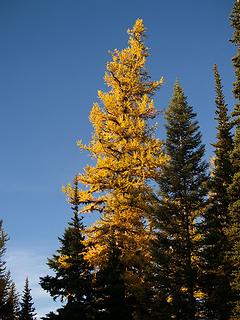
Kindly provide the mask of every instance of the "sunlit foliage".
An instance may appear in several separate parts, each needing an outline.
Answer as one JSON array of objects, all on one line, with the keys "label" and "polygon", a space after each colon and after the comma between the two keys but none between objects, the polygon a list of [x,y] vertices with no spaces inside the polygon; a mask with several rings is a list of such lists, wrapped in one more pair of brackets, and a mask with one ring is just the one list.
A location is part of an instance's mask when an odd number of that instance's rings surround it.
[{"label": "sunlit foliage", "polygon": [[[120,51],[116,49],[112,54],[112,61],[107,64],[104,80],[110,90],[106,92],[101,91],[97,92],[101,103],[94,103],[90,116],[94,129],[92,140],[88,146],[78,141],[79,148],[90,151],[91,157],[95,159],[96,164],[92,166],[87,166],[84,173],[78,176],[78,181],[86,187],[79,192],[80,201],[83,205],[82,212],[88,212],[99,211],[102,217],[88,232],[88,242],[91,246],[85,258],[96,267],[105,265],[108,250],[107,241],[109,233],[114,235],[116,244],[121,251],[120,260],[125,266],[123,277],[128,289],[136,295],[141,296],[144,279],[143,270],[151,258],[148,248],[150,235],[147,220],[149,204],[152,200],[152,189],[148,182],[159,177],[162,166],[168,160],[162,151],[163,143],[154,136],[155,127],[149,127],[147,120],[154,118],[157,114],[152,97],[153,93],[159,88],[163,80],[155,81],[150,80],[145,68],[146,58],[150,54],[143,41],[145,32],[145,28],[142,20],[138,19],[132,29],[128,30],[129,36],[128,47]],[[70,197],[72,189],[70,185],[64,189]]]}]

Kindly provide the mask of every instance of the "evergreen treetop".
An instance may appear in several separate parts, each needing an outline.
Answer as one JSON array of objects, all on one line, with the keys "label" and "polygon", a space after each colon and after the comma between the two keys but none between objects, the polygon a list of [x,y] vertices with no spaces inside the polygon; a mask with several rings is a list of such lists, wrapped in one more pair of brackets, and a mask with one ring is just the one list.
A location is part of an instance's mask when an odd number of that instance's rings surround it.
[{"label": "evergreen treetop", "polygon": [[47,276],[40,278],[40,283],[43,289],[49,292],[54,299],[60,298],[61,301],[66,303],[62,308],[58,309],[58,315],[51,313],[50,317],[58,316],[59,319],[79,319],[80,315],[84,319],[88,319],[88,312],[89,304],[92,298],[91,280],[92,278],[92,269],[84,258],[86,248],[84,243],[85,239],[84,232],[85,226],[83,225],[82,218],[79,214],[78,206],[79,204],[79,198],[78,183],[75,178],[73,193],[70,199],[70,202],[72,206],[73,216],[66,229],[62,238],[59,238],[60,243],[60,247],[50,260],[48,258],[48,264],[55,274],[54,276]]},{"label": "evergreen treetop", "polygon": [[22,298],[20,303],[19,320],[33,320],[37,319],[34,317],[36,316],[33,300],[31,294],[31,290],[29,287],[29,282],[28,278],[26,278]]},{"label": "evergreen treetop", "polygon": [[154,244],[154,254],[156,261],[156,285],[160,291],[159,304],[160,302],[165,310],[164,319],[170,319],[174,318],[184,320],[188,319],[192,320],[202,316],[200,306],[203,296],[199,282],[199,270],[201,266],[201,256],[200,251],[201,235],[199,227],[205,204],[205,200],[206,190],[205,185],[207,176],[206,171],[207,166],[203,159],[204,151],[204,147],[201,141],[201,136],[198,123],[195,119],[196,115],[193,111],[192,107],[187,103],[187,99],[181,86],[177,80],[174,87],[173,95],[166,112],[166,153],[170,156],[170,160],[163,169],[162,175],[159,180],[160,194],[160,205],[154,216],[155,220],[155,226],[157,238]]},{"label": "evergreen treetop", "polygon": [[12,282],[10,286],[10,288],[8,294],[7,305],[6,303],[7,314],[6,318],[3,319],[6,320],[19,320],[19,295],[16,290],[15,284]]},{"label": "evergreen treetop", "polygon": [[235,132],[233,142],[233,149],[231,153],[231,159],[234,173],[232,183],[228,189],[230,200],[229,210],[230,218],[230,227],[226,231],[230,242],[231,248],[229,251],[228,257],[233,267],[232,277],[233,277],[231,284],[235,294],[235,299],[233,299],[234,309],[231,320],[232,319],[236,320],[240,318],[240,196],[239,198],[240,190],[240,2],[236,0],[230,18],[231,24],[234,29],[232,40],[232,42],[236,45],[237,49],[236,55],[232,59],[235,72],[235,81],[233,85],[233,91],[236,101],[233,114],[233,120]]},{"label": "evergreen treetop", "polygon": [[0,220],[0,277],[4,276],[4,275],[6,271],[6,263],[3,258],[6,251],[6,243],[9,239],[3,228],[3,222],[4,221]]},{"label": "evergreen treetop", "polygon": [[226,259],[226,255],[229,249],[229,243],[225,231],[229,226],[230,221],[228,208],[229,204],[228,188],[232,180],[232,166],[230,156],[233,145],[231,130],[231,125],[228,114],[228,109],[224,98],[223,89],[220,76],[216,65],[214,65],[215,87],[215,95],[216,112],[215,110],[217,125],[217,134],[216,141],[213,145],[215,154],[211,176],[208,183],[208,192],[209,196],[208,203],[204,217],[203,232],[204,236],[203,240],[202,251],[204,259],[203,272],[203,284],[206,295],[205,300],[206,314],[209,319],[228,320],[231,308],[230,303],[232,299],[232,292],[230,286],[230,281],[231,265]]},{"label": "evergreen treetop", "polygon": [[216,189],[219,200],[222,201],[226,200],[226,196],[227,194],[226,189],[232,179],[232,167],[230,159],[230,154],[232,150],[233,146],[232,133],[231,134],[232,125],[230,122],[228,114],[228,109],[224,98],[223,89],[220,76],[216,65],[214,65],[215,86],[216,96],[215,100],[216,108],[215,114],[216,114],[215,120],[217,121],[217,141],[213,145],[215,149],[214,170],[212,175],[213,189],[215,185]]},{"label": "evergreen treetop", "polygon": [[18,295],[15,288],[15,285],[11,279],[11,277],[10,272],[6,270],[6,262],[4,259],[4,255],[6,251],[6,243],[9,239],[3,227],[3,222],[4,221],[0,220],[0,316],[1,316],[3,320],[14,320],[17,318],[18,306]]},{"label": "evergreen treetop", "polygon": [[236,102],[234,112],[234,116],[236,117],[236,121],[240,126],[240,72],[240,2],[237,0],[235,0],[232,12],[231,11],[230,21],[231,25],[234,29],[233,36],[231,40],[233,44],[237,47],[237,51],[235,56],[234,56],[232,60],[235,71],[235,81],[233,84],[233,93],[236,99]]}]

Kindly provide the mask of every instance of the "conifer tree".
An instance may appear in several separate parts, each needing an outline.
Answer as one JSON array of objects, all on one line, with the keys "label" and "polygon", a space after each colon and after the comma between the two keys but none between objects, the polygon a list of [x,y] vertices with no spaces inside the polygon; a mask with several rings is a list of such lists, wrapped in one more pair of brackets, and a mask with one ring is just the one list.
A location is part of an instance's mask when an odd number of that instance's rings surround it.
[{"label": "conifer tree", "polygon": [[22,301],[20,303],[19,320],[33,320],[37,319],[34,317],[36,316],[35,309],[33,305],[34,304],[32,300],[33,300],[31,294],[31,290],[29,287],[29,281],[26,277],[24,289],[22,297]]},{"label": "conifer tree", "polygon": [[240,125],[240,2],[236,0],[230,17],[231,24],[234,30],[232,41],[237,48],[237,52],[233,59],[232,58],[236,78],[233,87],[233,91],[236,101],[233,113],[233,121],[235,128],[233,147],[231,154],[231,158],[233,169],[233,178],[232,183],[229,187],[230,207],[229,205],[230,223],[230,227],[226,231],[230,241],[231,249],[228,256],[233,268],[232,277],[233,275],[232,283],[232,287],[235,293],[235,299],[233,300],[234,308],[232,319],[236,320],[240,318],[240,195]]},{"label": "conifer tree", "polygon": [[12,282],[9,290],[7,302],[7,311],[8,315],[6,316],[6,320],[19,320],[19,294],[17,293],[15,284]]},{"label": "conifer tree", "polygon": [[206,181],[206,164],[203,160],[204,151],[204,147],[201,142],[201,136],[198,123],[195,119],[196,115],[188,104],[183,90],[178,81],[175,84],[172,98],[166,112],[166,152],[170,157],[170,161],[165,167],[159,180],[160,194],[160,205],[155,214],[155,219],[156,239],[154,243],[154,259],[157,267],[155,271],[156,276],[155,281],[155,287],[159,289],[159,301],[165,311],[164,319],[193,320],[201,317],[201,301],[203,297],[199,281],[199,270],[201,263],[200,245],[201,237],[199,226],[205,204],[204,199],[206,193],[204,185]]},{"label": "conifer tree", "polygon": [[58,309],[58,319],[88,319],[89,306],[91,299],[91,269],[88,263],[83,258],[84,251],[86,250],[84,242],[85,241],[84,230],[85,228],[82,221],[82,217],[79,217],[78,212],[79,199],[78,194],[78,183],[75,179],[73,192],[70,199],[70,203],[72,204],[73,216],[72,220],[69,224],[64,233],[63,238],[59,238],[61,245],[57,252],[48,262],[49,267],[55,272],[55,276],[47,276],[40,278],[40,283],[43,289],[49,292],[54,299],[60,298],[61,302],[68,302],[60,309]]},{"label": "conifer tree", "polygon": [[109,235],[108,242],[108,259],[107,264],[96,273],[96,278],[94,283],[95,297],[95,311],[96,309],[95,318],[97,320],[107,320],[113,319],[130,320],[134,318],[132,318],[133,306],[133,301],[129,301],[129,298],[125,298],[125,285],[123,280],[122,275],[124,271],[124,267],[120,260],[121,253],[119,249],[116,244],[115,239]]},{"label": "conifer tree", "polygon": [[4,221],[0,220],[0,312],[1,320],[15,320],[17,316],[17,310],[18,306],[17,295],[16,291],[15,286],[11,279],[10,272],[6,270],[6,262],[4,259],[4,255],[6,251],[6,243],[9,239],[3,228],[3,222]]},{"label": "conifer tree", "polygon": [[[82,212],[89,212],[98,211],[101,215],[101,219],[88,231],[88,239],[91,246],[85,257],[97,268],[104,268],[108,263],[107,259],[109,247],[107,243],[110,234],[114,236],[115,242],[121,253],[119,258],[124,270],[122,275],[126,288],[125,296],[134,294],[140,301],[143,296],[144,274],[150,261],[149,246],[150,235],[146,217],[151,199],[152,189],[147,182],[158,177],[162,164],[167,161],[162,149],[162,142],[154,137],[154,128],[149,128],[148,121],[157,115],[152,98],[153,93],[160,87],[163,80],[151,82],[145,68],[145,63],[149,53],[143,41],[145,30],[142,20],[138,19],[132,29],[128,31],[129,35],[129,46],[121,51],[115,49],[112,55],[112,61],[107,64],[107,70],[105,74],[105,81],[110,89],[107,93],[99,90],[98,94],[101,104],[95,103],[90,114],[90,119],[94,128],[94,132],[91,143],[87,146],[79,142],[80,148],[87,150],[96,161],[95,165],[87,166],[84,173],[77,178],[84,186],[80,193],[80,200],[83,205]],[[73,189],[69,186],[64,190],[69,194]]]},{"label": "conifer tree", "polygon": [[6,270],[6,263],[4,259],[4,255],[6,251],[6,242],[8,241],[8,237],[3,228],[3,222],[4,221],[0,220],[0,315],[2,315],[6,314],[6,306],[8,293],[9,285],[9,281]]},{"label": "conifer tree", "polygon": [[229,199],[227,189],[231,182],[232,178],[232,167],[230,159],[230,155],[232,148],[233,140],[232,142],[231,126],[229,119],[227,106],[225,102],[220,76],[216,65],[214,65],[215,84],[216,96],[215,100],[216,106],[217,134],[217,142],[213,144],[215,155],[213,165],[212,174],[208,185],[209,191],[209,197],[207,209],[203,219],[205,219],[203,228],[204,232],[203,250],[204,264],[203,271],[204,287],[207,294],[205,299],[206,303],[206,311],[208,319],[226,320],[229,319],[230,309],[230,302],[232,298],[230,284],[231,264],[227,261],[226,257],[229,247],[229,245],[225,230],[229,227],[229,212],[228,214]]}]

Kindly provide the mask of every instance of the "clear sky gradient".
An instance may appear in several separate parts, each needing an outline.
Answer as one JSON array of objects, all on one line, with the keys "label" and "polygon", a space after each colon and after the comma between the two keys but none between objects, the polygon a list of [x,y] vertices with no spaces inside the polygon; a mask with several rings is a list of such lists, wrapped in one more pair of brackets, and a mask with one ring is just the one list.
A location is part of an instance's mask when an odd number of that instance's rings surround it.
[{"label": "clear sky gradient", "polygon": [[[206,158],[210,158],[212,151],[210,144],[215,140],[214,103],[214,81],[212,71],[212,64],[217,63],[223,79],[225,96],[231,110],[233,103],[231,88],[234,77],[231,61],[235,49],[229,41],[232,33],[228,19],[233,4],[233,0],[205,0],[201,1],[185,0],[144,0],[126,1],[92,0],[88,1],[72,0],[0,0],[0,137],[1,145],[0,188],[0,218],[3,218],[5,229],[11,238],[8,244],[8,264],[19,291],[21,291],[25,277],[29,276],[30,284],[38,313],[42,315],[56,307],[50,298],[41,291],[38,285],[39,276],[47,273],[46,260],[58,247],[57,237],[62,235],[67,222],[71,216],[71,211],[60,188],[71,181],[75,174],[81,171],[89,160],[86,154],[80,152],[76,145],[78,139],[89,142],[92,130],[88,118],[93,102],[97,100],[97,89],[106,89],[103,78],[106,63],[110,58],[108,51],[116,48],[121,49],[127,46],[127,29],[132,26],[137,18],[142,18],[148,30],[147,43],[151,50],[147,66],[153,80],[163,76],[166,82],[155,98],[157,109],[165,109],[171,96],[174,81],[178,78],[183,86],[189,102],[197,113],[207,150]],[[160,138],[165,137],[161,118],[158,118],[159,126],[157,134]]]}]

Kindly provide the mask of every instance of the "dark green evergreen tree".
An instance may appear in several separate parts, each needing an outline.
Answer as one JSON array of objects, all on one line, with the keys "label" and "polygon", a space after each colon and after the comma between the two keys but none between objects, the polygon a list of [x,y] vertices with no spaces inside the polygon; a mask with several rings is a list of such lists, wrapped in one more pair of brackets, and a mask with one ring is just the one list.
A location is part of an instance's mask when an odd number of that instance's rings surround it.
[{"label": "dark green evergreen tree", "polygon": [[4,255],[6,251],[6,242],[8,241],[8,237],[3,228],[3,222],[4,221],[0,220],[0,316],[3,318],[6,313],[6,307],[8,294],[9,286],[9,280],[7,276],[6,267],[6,263],[4,259]]},{"label": "dark green evergreen tree", "polygon": [[17,319],[18,297],[17,293],[16,292],[15,285],[12,281],[11,279],[10,272],[6,270],[6,262],[4,259],[4,255],[6,251],[6,243],[9,239],[3,228],[3,222],[4,221],[0,220],[0,319],[3,320],[13,320]]},{"label": "dark green evergreen tree", "polygon": [[205,205],[205,197],[206,193],[205,186],[207,176],[206,172],[207,166],[203,159],[204,151],[204,147],[201,142],[201,136],[198,123],[195,119],[196,115],[188,104],[183,90],[177,80],[174,89],[173,96],[166,112],[166,152],[170,156],[170,160],[164,169],[161,177],[159,181],[160,193],[160,207],[154,215],[155,223],[155,227],[157,239],[154,244],[154,254],[155,262],[157,267],[155,281],[163,300],[158,301],[162,304],[166,314],[162,315],[162,319],[192,320],[201,318],[202,314],[201,305],[203,298],[201,288],[199,284],[199,269],[201,265],[201,235],[199,230],[199,226]]},{"label": "dark green evergreen tree", "polygon": [[213,159],[213,163],[212,174],[208,184],[209,196],[208,206],[205,215],[204,228],[203,252],[204,262],[203,273],[204,289],[207,295],[205,299],[206,303],[206,308],[207,318],[213,320],[225,320],[229,319],[231,307],[230,303],[232,299],[230,283],[231,271],[231,264],[227,261],[226,257],[229,247],[228,239],[225,232],[229,225],[229,213],[228,209],[229,203],[229,199],[227,190],[232,180],[232,167],[230,157],[233,145],[231,130],[231,125],[229,121],[228,110],[225,101],[220,76],[216,65],[214,65],[215,85],[216,99],[215,97],[216,108],[217,134],[217,139],[215,145],[213,143],[215,155]]},{"label": "dark green evergreen tree", "polygon": [[29,287],[29,282],[27,277],[26,279],[23,293],[22,300],[20,303],[19,320],[33,320],[37,319],[35,317],[36,315],[34,305],[31,294],[31,290]]},{"label": "dark green evergreen tree", "polygon": [[[57,252],[48,262],[49,267],[55,272],[55,276],[47,276],[40,278],[40,284],[44,290],[48,291],[54,299],[58,298],[62,301],[67,303],[60,309],[58,309],[58,319],[88,319],[90,310],[90,303],[92,299],[92,291],[91,286],[92,274],[92,270],[88,263],[84,260],[83,255],[86,249],[84,243],[85,238],[84,233],[85,228],[83,224],[82,219],[78,214],[79,200],[77,179],[75,179],[75,187],[70,202],[72,205],[73,217],[69,225],[65,230],[63,238],[59,238],[61,245]],[[51,317],[55,316],[52,312]]]},{"label": "dark green evergreen tree", "polygon": [[9,289],[7,303],[6,305],[7,309],[7,316],[3,319],[10,320],[18,320],[19,318],[19,296],[16,290],[15,284],[12,282]]},{"label": "dark green evergreen tree", "polygon": [[133,316],[136,300],[132,297],[126,297],[126,288],[124,282],[123,275],[125,270],[123,265],[120,261],[121,250],[116,244],[115,240],[114,235],[109,237],[108,244],[108,257],[106,265],[101,267],[96,274],[94,285],[94,303],[95,315],[94,319],[99,320],[105,320],[116,319],[129,320],[134,319]]},{"label": "dark green evergreen tree", "polygon": [[237,52],[233,59],[233,67],[234,65],[236,79],[233,85],[233,91],[236,101],[233,114],[233,121],[235,129],[233,148],[231,155],[231,159],[233,168],[233,178],[232,183],[228,188],[230,200],[229,212],[230,216],[230,227],[226,230],[228,235],[231,247],[228,256],[229,259],[232,264],[233,270],[232,274],[233,278],[231,283],[235,294],[235,299],[233,299],[234,308],[231,319],[235,320],[240,319],[240,2],[236,0],[231,14],[230,22],[234,30],[232,41],[237,48]]}]

